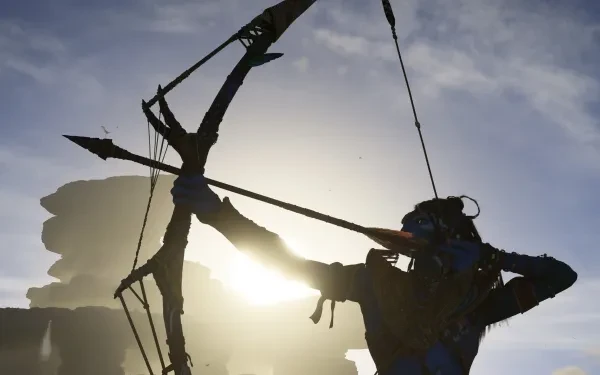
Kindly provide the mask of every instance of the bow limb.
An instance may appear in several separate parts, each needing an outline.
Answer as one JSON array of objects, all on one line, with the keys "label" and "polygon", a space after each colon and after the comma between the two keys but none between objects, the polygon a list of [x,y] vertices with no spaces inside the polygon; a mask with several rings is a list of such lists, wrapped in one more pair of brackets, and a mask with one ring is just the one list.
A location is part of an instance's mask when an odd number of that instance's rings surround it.
[{"label": "bow limb", "polygon": [[[163,95],[158,98],[160,113],[162,114],[166,124],[168,125],[170,129],[181,133],[185,132],[185,131],[170,109]],[[160,94],[162,90],[162,88],[159,84],[157,92]]]},{"label": "bow limb", "polygon": [[[182,134],[167,140],[183,159],[181,174],[188,175],[203,173],[209,151],[217,140],[219,127],[227,109],[251,68],[262,64],[273,59],[275,55],[266,55],[267,50],[299,16],[317,0],[287,0],[267,9],[237,33],[238,38],[246,48],[246,52],[227,78],[204,117],[196,133]],[[191,375],[189,366],[181,320],[183,312],[182,275],[184,255],[191,222],[191,212],[184,206],[176,205],[163,240],[163,246],[146,264],[133,272],[120,286],[116,293],[151,272],[163,297],[163,314],[171,363],[163,373],[174,371],[175,375]],[[145,113],[149,112],[147,106],[144,106]],[[172,117],[170,112],[167,117]]]}]

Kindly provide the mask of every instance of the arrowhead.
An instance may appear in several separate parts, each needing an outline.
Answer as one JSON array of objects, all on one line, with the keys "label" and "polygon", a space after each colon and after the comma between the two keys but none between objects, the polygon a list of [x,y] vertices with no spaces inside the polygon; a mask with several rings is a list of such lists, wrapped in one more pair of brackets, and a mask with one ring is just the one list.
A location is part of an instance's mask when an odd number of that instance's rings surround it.
[{"label": "arrowhead", "polygon": [[102,159],[105,160],[110,157],[112,157],[115,147],[111,139],[103,139],[78,136],[64,135],[62,136],[66,138],[83,148],[95,154]]},{"label": "arrowhead", "polygon": [[75,143],[84,148],[88,148],[86,146],[86,140],[90,139],[88,138],[90,137],[84,137],[67,135],[63,135],[63,137],[64,137]]}]

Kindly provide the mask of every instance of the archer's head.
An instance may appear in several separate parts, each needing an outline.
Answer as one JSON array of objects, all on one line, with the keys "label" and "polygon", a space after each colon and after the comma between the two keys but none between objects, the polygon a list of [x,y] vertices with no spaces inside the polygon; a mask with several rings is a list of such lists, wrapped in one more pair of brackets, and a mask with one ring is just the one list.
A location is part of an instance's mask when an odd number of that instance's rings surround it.
[{"label": "archer's head", "polygon": [[405,215],[402,221],[403,226],[402,231],[408,232],[412,233],[415,237],[426,239],[430,241],[440,241],[447,238],[481,242],[481,239],[472,220],[479,215],[479,206],[477,215],[472,216],[468,216],[463,213],[464,205],[462,198],[466,198],[471,200],[477,204],[475,200],[465,196],[460,197],[452,197],[428,200],[420,203],[415,206],[414,210]]},{"label": "archer's head", "polygon": [[[461,198],[468,198],[477,204],[477,202],[469,197],[462,197],[450,197],[442,199],[435,199],[422,202],[416,205],[413,211],[406,214],[402,221],[402,231],[409,232],[419,238],[426,239],[436,247],[449,239],[458,239],[466,241],[482,242],[472,220],[479,215],[479,205],[477,214],[473,216],[468,216],[463,213],[464,205]],[[414,264],[414,271],[422,271],[430,275],[441,275],[450,270],[449,264],[437,255],[436,256],[413,259],[409,268]]]}]

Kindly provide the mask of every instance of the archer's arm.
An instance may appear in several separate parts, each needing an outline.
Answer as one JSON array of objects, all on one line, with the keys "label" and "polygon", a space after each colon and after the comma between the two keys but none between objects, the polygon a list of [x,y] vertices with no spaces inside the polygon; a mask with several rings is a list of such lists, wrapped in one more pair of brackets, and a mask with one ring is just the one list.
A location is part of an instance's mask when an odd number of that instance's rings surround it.
[{"label": "archer's arm", "polygon": [[577,274],[569,265],[546,255],[536,257],[514,253],[506,253],[500,250],[499,254],[502,270],[506,272],[511,272],[521,275],[512,279],[504,286],[493,290],[485,301],[477,310],[475,314],[480,323],[488,325],[504,320],[518,314],[526,312],[545,300],[551,298],[572,286],[577,279]]},{"label": "archer's arm", "polygon": [[222,234],[239,250],[248,254],[253,258],[264,264],[275,267],[291,278],[304,282],[310,287],[321,291],[322,295],[328,299],[341,302],[348,300],[359,302],[360,297],[357,274],[365,270],[364,264],[348,265],[343,265],[339,263],[327,264],[321,262],[305,259],[294,254],[280,236],[258,225],[238,212],[230,202],[228,198],[224,198],[218,209],[209,215],[197,216],[202,222],[213,227]]}]

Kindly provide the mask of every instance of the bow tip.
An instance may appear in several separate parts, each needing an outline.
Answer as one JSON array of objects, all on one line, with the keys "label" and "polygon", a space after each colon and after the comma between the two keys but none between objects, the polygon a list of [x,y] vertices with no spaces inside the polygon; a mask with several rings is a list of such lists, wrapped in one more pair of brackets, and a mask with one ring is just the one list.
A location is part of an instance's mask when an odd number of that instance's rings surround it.
[{"label": "bow tip", "polygon": [[253,67],[257,67],[266,64],[283,56],[283,53],[265,53],[261,55],[256,57],[250,61],[250,65]]}]

